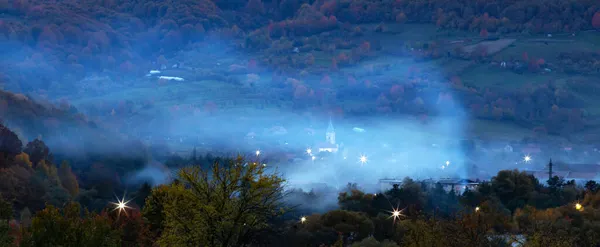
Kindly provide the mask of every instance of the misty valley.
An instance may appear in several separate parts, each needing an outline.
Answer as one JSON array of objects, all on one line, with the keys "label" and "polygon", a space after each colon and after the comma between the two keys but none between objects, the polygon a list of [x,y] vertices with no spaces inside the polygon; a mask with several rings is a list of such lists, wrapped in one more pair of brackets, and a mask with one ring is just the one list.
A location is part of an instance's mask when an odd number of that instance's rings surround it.
[{"label": "misty valley", "polygon": [[598,81],[600,77],[600,4],[593,0],[546,1],[498,0],[439,1],[429,0],[176,0],[159,1],[97,0],[71,1],[31,0],[0,0],[0,219],[0,246],[149,246],[458,246],[600,246],[600,109]]}]

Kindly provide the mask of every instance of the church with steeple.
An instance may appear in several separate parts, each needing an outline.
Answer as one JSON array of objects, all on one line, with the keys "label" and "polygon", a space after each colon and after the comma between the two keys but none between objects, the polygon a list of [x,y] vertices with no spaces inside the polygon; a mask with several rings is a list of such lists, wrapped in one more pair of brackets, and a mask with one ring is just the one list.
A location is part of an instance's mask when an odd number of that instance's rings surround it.
[{"label": "church with steeple", "polygon": [[330,119],[329,124],[325,134],[325,142],[318,145],[318,151],[321,152],[327,152],[334,153],[338,151],[339,147],[339,146],[336,142],[336,135],[335,130],[333,126],[331,118]]}]

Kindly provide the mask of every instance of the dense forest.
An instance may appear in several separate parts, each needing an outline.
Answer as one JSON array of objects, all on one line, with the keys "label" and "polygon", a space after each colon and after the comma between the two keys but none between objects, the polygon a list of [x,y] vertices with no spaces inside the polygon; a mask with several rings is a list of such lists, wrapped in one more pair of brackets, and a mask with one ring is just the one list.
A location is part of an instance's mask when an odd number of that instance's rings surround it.
[{"label": "dense forest", "polygon": [[[591,180],[583,187],[557,177],[541,182],[532,176],[516,170],[501,171],[488,182],[461,194],[446,190],[439,183],[432,185],[406,178],[401,184],[377,194],[366,194],[355,184],[349,184],[337,197],[339,208],[324,212],[315,210],[314,206],[324,201],[323,197],[337,195],[315,191],[307,192],[284,187],[285,181],[280,175],[267,172],[261,163],[253,160],[193,157],[173,161],[181,166],[171,183],[153,187],[144,183],[132,193],[121,196],[125,188],[114,179],[74,173],[67,161],[57,166],[50,151],[40,139],[23,145],[15,133],[1,125],[0,130],[1,170],[1,215],[3,222],[0,233],[3,245],[28,246],[381,246],[506,246],[510,243],[518,243],[522,246],[597,246],[600,242],[598,217],[600,185]],[[102,165],[95,165],[93,169],[102,169]]]},{"label": "dense forest", "polygon": [[[514,123],[532,130],[534,142],[543,142],[548,135],[567,135],[599,126],[600,121],[585,108],[590,104],[576,96],[598,92],[597,84],[580,78],[522,85],[513,90],[466,84],[456,72],[433,73],[412,66],[404,76],[372,79],[391,68],[384,66],[366,65],[366,76],[343,70],[378,57],[384,48],[374,35],[399,30],[410,24],[435,24],[437,36],[456,31],[476,34],[476,42],[492,42],[504,35],[573,35],[600,30],[600,4],[594,0],[473,0],[459,1],[419,0],[177,0],[162,1],[88,0],[76,1],[26,0],[0,0],[0,54],[9,54],[0,59],[0,120],[0,161],[0,246],[401,246],[582,246],[600,246],[600,185],[591,180],[583,185],[554,176],[543,182],[519,170],[501,170],[491,180],[463,193],[408,178],[393,188],[373,194],[362,191],[359,185],[351,184],[341,191],[303,191],[287,187],[283,176],[269,172],[259,161],[235,157],[200,156],[195,153],[190,157],[166,156],[168,147],[147,147],[140,141],[128,139],[91,121],[65,98],[55,99],[51,96],[78,92],[79,82],[94,73],[104,73],[119,82],[144,76],[149,70],[179,64],[179,53],[219,42],[252,56],[228,66],[225,71],[192,70],[191,80],[217,80],[244,86],[249,81],[259,81],[263,71],[273,71],[266,96],[291,101],[294,110],[319,109],[338,115],[395,114],[415,115],[426,125],[430,116],[463,114],[449,110],[458,104],[476,118]],[[534,56],[525,52],[509,59],[492,55],[490,46],[476,45],[471,51],[449,42],[401,42],[393,49],[394,54],[417,61],[434,61],[447,58],[463,60],[469,66],[481,64],[507,65],[512,73],[538,75],[551,71],[574,75],[599,76],[600,54],[596,51],[566,51],[553,58]],[[98,102],[84,110],[88,113],[124,118],[140,109],[152,109],[156,102],[150,98],[138,101]],[[156,159],[166,162],[157,165],[170,178],[167,184],[132,183],[122,179]],[[212,113],[220,109],[214,102],[203,102],[188,108],[177,107],[172,114]],[[324,197],[337,197],[337,208],[322,210]],[[349,98],[370,103],[350,106],[336,103]],[[121,151],[108,153],[94,150],[107,145]],[[104,85],[95,85],[85,91],[100,94]],[[51,136],[57,149],[50,150],[46,136]],[[235,75],[248,76],[241,82]],[[29,95],[39,95],[34,102]],[[168,83],[159,79],[158,86]]]}]

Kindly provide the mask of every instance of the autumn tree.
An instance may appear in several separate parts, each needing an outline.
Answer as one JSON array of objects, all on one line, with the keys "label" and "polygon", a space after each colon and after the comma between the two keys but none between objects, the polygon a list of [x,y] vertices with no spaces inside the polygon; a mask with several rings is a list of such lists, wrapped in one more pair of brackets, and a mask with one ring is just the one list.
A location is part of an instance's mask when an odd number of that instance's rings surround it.
[{"label": "autumn tree", "polygon": [[484,38],[488,38],[489,34],[490,33],[486,30],[488,29],[481,29],[480,33],[480,37]]},{"label": "autumn tree", "polygon": [[536,185],[534,180],[528,175],[526,173],[515,170],[502,170],[495,176],[491,179],[492,190],[497,198],[511,211],[524,206],[532,192],[533,192]]},{"label": "autumn tree", "polygon": [[0,167],[7,167],[13,161],[15,156],[21,153],[22,146],[22,142],[15,133],[0,123]]},{"label": "autumn tree", "polygon": [[406,15],[402,12],[398,14],[397,14],[395,18],[396,22],[399,23],[404,23],[407,19]]},{"label": "autumn tree", "polygon": [[31,226],[23,230],[23,237],[19,246],[25,247],[34,246],[79,246],[102,247],[113,247],[121,246],[120,241],[119,232],[111,228],[111,220],[107,217],[85,211],[82,218],[80,205],[76,203],[68,203],[62,210],[53,206],[49,205],[43,210],[37,213],[32,220]]},{"label": "autumn tree", "polygon": [[30,160],[33,164],[35,166],[41,161],[47,161],[52,162],[52,157],[50,153],[49,149],[45,144],[44,142],[38,139],[36,139],[33,141],[28,143],[23,151],[29,155]]},{"label": "autumn tree", "polygon": [[246,6],[246,8],[249,13],[259,15],[264,14],[265,10],[264,6],[261,0],[249,0]]},{"label": "autumn tree", "polygon": [[0,197],[0,246],[10,246],[13,242],[13,236],[11,236],[10,231],[11,230],[10,223],[11,218],[12,220],[13,214],[13,208],[11,203],[6,201]]},{"label": "autumn tree", "polygon": [[115,210],[108,214],[112,224],[111,227],[120,232],[121,247],[148,247],[153,246],[152,240],[153,238],[146,220],[142,216],[138,208],[130,208],[123,211]]},{"label": "autumn tree", "polygon": [[157,187],[153,188],[150,194],[145,201],[145,205],[142,211],[142,215],[148,222],[150,230],[156,238],[161,235],[165,227],[165,212],[164,208],[167,203],[170,186],[162,185]]},{"label": "autumn tree", "polygon": [[600,11],[599,11],[595,13],[592,19],[592,26],[597,29],[600,29]]},{"label": "autumn tree", "polygon": [[213,164],[210,170],[205,170],[198,166],[194,166],[182,169],[178,175],[179,183],[174,183],[166,187],[167,200],[163,201],[164,213],[164,230],[158,242],[162,245],[169,246],[241,246],[253,241],[256,235],[268,229],[270,220],[283,214],[283,204],[282,199],[284,194],[282,187],[284,180],[276,174],[267,174],[265,168],[258,162],[246,161],[241,158],[230,160],[218,161]]},{"label": "autumn tree", "polygon": [[441,230],[442,226],[438,224],[432,219],[424,219],[420,217],[420,218],[412,220],[404,220],[399,222],[395,225],[397,234],[401,236],[399,239],[401,243],[401,246],[413,247],[422,246],[429,246],[436,247],[447,246],[446,237]]},{"label": "autumn tree", "polygon": [[69,194],[73,197],[77,196],[79,192],[79,185],[77,179],[70,166],[67,161],[63,161],[59,169],[58,170],[58,176],[61,182],[62,187],[69,192]]},{"label": "autumn tree", "polygon": [[396,243],[389,240],[385,240],[381,242],[377,241],[374,237],[368,237],[359,242],[357,242],[351,245],[351,247],[399,247]]}]

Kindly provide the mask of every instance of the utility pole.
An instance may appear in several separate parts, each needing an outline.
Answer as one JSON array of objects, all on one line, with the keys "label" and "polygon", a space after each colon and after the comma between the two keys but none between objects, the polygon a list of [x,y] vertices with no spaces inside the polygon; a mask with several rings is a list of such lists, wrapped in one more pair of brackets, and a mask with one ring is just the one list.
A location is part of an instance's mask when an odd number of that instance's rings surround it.
[{"label": "utility pole", "polygon": [[549,173],[549,180],[552,179],[553,175],[553,166],[551,158],[548,165]]}]

